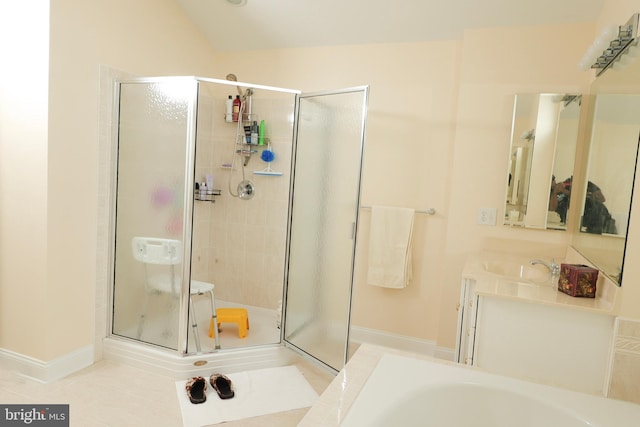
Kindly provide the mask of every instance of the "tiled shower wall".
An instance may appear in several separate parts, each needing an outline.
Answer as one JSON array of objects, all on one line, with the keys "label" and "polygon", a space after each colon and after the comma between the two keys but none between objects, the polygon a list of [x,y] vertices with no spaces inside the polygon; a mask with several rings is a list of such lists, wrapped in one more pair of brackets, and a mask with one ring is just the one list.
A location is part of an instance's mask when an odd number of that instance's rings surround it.
[{"label": "tiled shower wall", "polygon": [[[242,158],[235,153],[236,123],[224,122],[224,108],[228,93],[220,94],[219,89],[215,89],[217,93],[200,94],[196,151],[196,180],[202,182],[207,174],[214,174],[214,188],[222,191],[221,196],[215,196],[215,203],[195,201],[194,213],[192,273],[195,279],[204,280],[214,283],[216,299],[276,310],[282,297],[283,287],[293,126],[294,95],[273,93],[258,90],[253,97],[252,106],[258,122],[265,119],[266,133],[276,156],[270,168],[284,174],[280,176],[263,176],[252,173],[266,168],[267,164],[260,159],[262,147],[251,157],[244,171],[244,178],[252,181],[255,186],[255,196],[249,200],[241,200],[230,195],[230,189],[235,194],[238,183],[243,179]],[[236,155],[234,170],[221,166],[231,163]]]}]

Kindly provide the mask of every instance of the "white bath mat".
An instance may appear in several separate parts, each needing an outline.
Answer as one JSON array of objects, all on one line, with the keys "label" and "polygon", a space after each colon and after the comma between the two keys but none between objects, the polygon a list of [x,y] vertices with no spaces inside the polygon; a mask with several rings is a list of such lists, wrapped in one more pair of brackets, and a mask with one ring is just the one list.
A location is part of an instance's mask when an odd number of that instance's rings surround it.
[{"label": "white bath mat", "polygon": [[318,398],[318,395],[295,366],[284,367],[255,370],[226,375],[233,383],[235,394],[233,399],[221,400],[211,385],[207,376],[207,401],[200,404],[191,404],[185,390],[186,380],[176,382],[177,395],[181,410],[184,427],[199,427],[246,418],[312,406]]}]

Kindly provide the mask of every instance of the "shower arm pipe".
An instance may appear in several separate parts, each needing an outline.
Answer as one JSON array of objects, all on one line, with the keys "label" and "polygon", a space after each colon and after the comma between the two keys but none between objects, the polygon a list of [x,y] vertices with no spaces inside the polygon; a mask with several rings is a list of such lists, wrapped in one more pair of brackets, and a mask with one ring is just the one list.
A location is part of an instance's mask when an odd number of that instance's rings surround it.
[{"label": "shower arm pipe", "polygon": [[[246,113],[247,119],[249,122],[252,115],[252,97],[253,91],[249,87],[244,93],[241,98],[242,100],[242,104],[247,104]],[[242,119],[242,117],[239,117],[239,123]]]},{"label": "shower arm pipe", "polygon": [[[239,139],[241,136],[241,134],[244,139],[244,135],[243,122],[242,117],[244,113],[245,104],[246,103],[242,102],[238,114],[238,118],[235,139],[232,148],[233,150],[232,155],[232,159],[231,168],[228,175],[228,190],[231,196],[235,198],[240,197],[238,192],[234,193],[232,189],[231,183],[233,172],[235,168],[237,143],[239,143]],[[246,180],[245,179],[245,162],[243,161],[240,166],[242,171],[242,181]]]}]

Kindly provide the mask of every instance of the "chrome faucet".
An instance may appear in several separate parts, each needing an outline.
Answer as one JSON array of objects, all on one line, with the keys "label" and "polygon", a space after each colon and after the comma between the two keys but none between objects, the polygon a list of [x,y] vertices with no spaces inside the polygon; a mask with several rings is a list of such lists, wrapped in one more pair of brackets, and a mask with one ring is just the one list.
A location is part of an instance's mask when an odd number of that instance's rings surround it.
[{"label": "chrome faucet", "polygon": [[559,276],[560,272],[560,265],[555,262],[555,259],[552,258],[550,263],[548,263],[540,259],[535,259],[530,261],[531,266],[532,265],[541,264],[547,267],[553,276]]}]

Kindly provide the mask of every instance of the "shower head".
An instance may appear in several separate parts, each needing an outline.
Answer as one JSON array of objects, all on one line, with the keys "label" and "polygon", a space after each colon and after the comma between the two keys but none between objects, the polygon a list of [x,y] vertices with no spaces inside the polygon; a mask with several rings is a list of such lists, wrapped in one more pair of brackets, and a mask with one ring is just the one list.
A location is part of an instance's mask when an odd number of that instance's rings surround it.
[{"label": "shower head", "polygon": [[[231,73],[226,75],[226,80],[236,82],[238,81],[236,75]],[[244,97],[245,95],[242,90],[239,86],[236,86],[237,90],[239,95]]]}]

